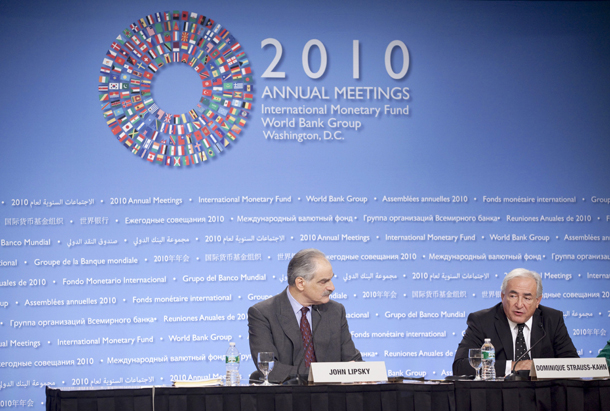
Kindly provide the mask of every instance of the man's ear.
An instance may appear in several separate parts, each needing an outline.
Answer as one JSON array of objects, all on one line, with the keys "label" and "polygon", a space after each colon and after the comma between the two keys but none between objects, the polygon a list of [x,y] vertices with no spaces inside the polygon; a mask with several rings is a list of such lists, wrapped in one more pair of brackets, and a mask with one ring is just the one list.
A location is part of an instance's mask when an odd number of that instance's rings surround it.
[{"label": "man's ear", "polygon": [[295,286],[299,291],[303,291],[304,289],[304,285],[305,281],[303,277],[297,277],[295,280]]}]

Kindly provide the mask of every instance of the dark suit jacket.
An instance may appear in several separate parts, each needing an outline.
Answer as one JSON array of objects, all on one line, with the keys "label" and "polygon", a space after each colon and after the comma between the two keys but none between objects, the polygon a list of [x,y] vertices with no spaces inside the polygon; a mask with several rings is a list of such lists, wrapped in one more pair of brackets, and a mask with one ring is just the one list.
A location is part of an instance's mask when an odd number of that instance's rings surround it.
[{"label": "dark suit jacket", "polygon": [[[274,367],[269,377],[270,381],[280,382],[286,379],[289,375],[297,373],[297,368],[304,355],[304,347],[299,325],[287,295],[288,288],[281,293],[253,306],[248,311],[249,339],[252,357],[256,365],[258,352],[274,352],[276,356]],[[348,327],[345,310],[343,305],[332,300],[327,303],[313,307],[312,318],[313,342],[317,362],[362,361],[361,354],[355,347]],[[308,372],[303,362],[298,372],[303,375]]]},{"label": "dark suit jacket", "polygon": [[[506,360],[513,360],[513,341],[511,331],[501,302],[494,307],[469,314],[467,321],[468,327],[463,338],[458,347],[453,364],[453,375],[474,375],[475,371],[468,363],[468,349],[473,348],[480,348],[483,344],[485,338],[490,338],[495,350],[496,361],[495,366],[497,376],[505,376]],[[530,339],[532,345],[545,334],[539,325],[542,324],[546,333],[544,339],[530,351],[531,358],[554,358],[579,357],[567,330],[563,318],[563,312],[540,305],[534,313]]]}]

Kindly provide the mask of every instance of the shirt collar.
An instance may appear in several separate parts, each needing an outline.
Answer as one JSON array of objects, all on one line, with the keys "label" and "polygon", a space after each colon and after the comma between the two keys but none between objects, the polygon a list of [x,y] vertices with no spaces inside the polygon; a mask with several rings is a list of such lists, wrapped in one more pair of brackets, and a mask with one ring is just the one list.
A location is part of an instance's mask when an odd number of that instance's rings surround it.
[{"label": "shirt collar", "polygon": [[286,293],[287,291],[288,298],[295,315],[300,315],[300,311],[304,306],[297,301],[292,295],[289,288],[287,288]]},{"label": "shirt collar", "polygon": [[[532,329],[533,317],[532,315],[525,323],[524,323],[528,330],[530,330]],[[511,330],[516,330],[518,325],[518,323],[514,322],[507,318]]]}]

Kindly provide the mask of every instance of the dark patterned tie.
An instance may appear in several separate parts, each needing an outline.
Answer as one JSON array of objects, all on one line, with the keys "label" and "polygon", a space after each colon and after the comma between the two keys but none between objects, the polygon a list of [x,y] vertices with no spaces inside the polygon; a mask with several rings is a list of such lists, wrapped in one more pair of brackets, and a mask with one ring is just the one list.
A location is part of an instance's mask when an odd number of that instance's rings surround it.
[{"label": "dark patterned tie", "polygon": [[[518,324],[518,332],[515,344],[515,360],[517,360],[523,355],[527,352],[527,347],[524,336],[523,331],[525,324]],[[526,354],[521,360],[530,360],[529,354]]]},{"label": "dark patterned tie", "polygon": [[301,309],[302,315],[300,325],[300,329],[302,336],[304,349],[306,349],[305,354],[305,365],[307,368],[310,367],[311,362],[316,362],[312,338],[311,328],[308,320],[306,315],[309,310],[308,306]]}]

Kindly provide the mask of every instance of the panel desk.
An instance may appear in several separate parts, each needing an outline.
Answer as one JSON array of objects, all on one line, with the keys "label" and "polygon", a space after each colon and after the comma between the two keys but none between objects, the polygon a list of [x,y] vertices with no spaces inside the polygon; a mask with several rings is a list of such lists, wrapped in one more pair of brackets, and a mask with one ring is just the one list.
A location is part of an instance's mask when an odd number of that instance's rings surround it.
[{"label": "panel desk", "polygon": [[491,381],[487,382],[461,381],[455,381],[455,398],[457,411],[467,410],[478,411],[482,410],[531,411],[547,410],[551,411],[594,411],[599,410],[610,411],[610,380],[578,380],[521,381]]},{"label": "panel desk", "polygon": [[154,411],[323,411],[362,411],[391,410],[428,411],[455,411],[454,386],[450,383],[420,383],[414,384],[323,385],[305,386],[279,386],[265,387],[259,386],[183,388],[163,387],[131,389],[114,389],[66,391],[47,388],[46,411],[153,411],[152,400],[154,394]]},{"label": "panel desk", "polygon": [[452,383],[430,383],[426,382],[360,385],[279,386],[267,387],[256,386],[183,388],[164,387],[87,390],[63,390],[46,388],[46,411],[275,411],[421,411],[479,411],[483,410],[530,411],[549,410],[566,411],[595,410],[610,411],[610,380],[569,380],[506,382],[501,381],[487,382],[459,381]]}]

